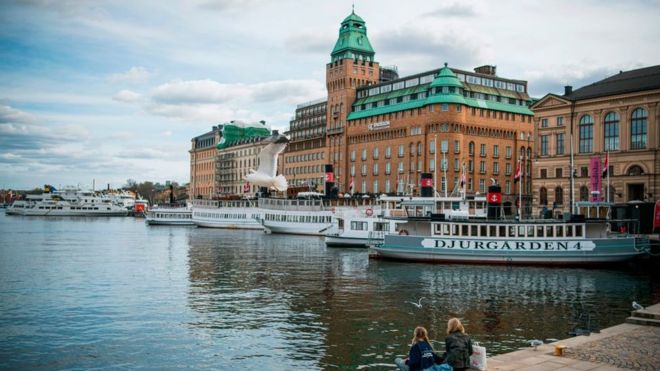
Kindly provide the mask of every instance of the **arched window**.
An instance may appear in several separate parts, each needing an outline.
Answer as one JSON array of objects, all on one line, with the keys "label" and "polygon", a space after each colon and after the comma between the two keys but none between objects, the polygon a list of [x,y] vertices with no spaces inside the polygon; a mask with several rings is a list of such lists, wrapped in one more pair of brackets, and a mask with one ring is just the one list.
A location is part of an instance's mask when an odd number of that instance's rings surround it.
[{"label": "arched window", "polygon": [[547,190],[545,187],[541,187],[539,191],[540,193],[540,205],[544,206],[548,204],[547,195]]},{"label": "arched window", "polygon": [[563,191],[562,187],[558,186],[555,189],[555,193],[554,202],[558,205],[563,205]]},{"label": "arched window", "polygon": [[631,119],[631,149],[641,149],[646,148],[647,138],[647,117],[648,119],[647,111],[641,108],[637,108],[632,112]]},{"label": "arched window", "polygon": [[473,156],[474,154],[475,149],[475,145],[474,142],[469,142],[469,155]]},{"label": "arched window", "polygon": [[632,176],[637,176],[644,175],[644,171],[641,167],[637,165],[632,165],[628,170],[627,175]]},{"label": "arched window", "polygon": [[589,190],[587,186],[581,186],[580,189],[580,201],[588,201],[589,199]]},{"label": "arched window", "polygon": [[579,153],[588,153],[592,152],[593,148],[593,118],[589,115],[585,115],[581,117],[579,124]]},{"label": "arched window", "polygon": [[619,150],[619,114],[615,112],[610,112],[605,116],[604,123],[604,151],[614,151]]}]

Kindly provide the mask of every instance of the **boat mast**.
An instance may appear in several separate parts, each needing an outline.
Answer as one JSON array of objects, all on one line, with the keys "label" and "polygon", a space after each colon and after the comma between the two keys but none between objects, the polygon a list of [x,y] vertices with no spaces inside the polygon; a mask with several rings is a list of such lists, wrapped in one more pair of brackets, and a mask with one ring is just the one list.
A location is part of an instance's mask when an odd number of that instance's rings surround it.
[{"label": "boat mast", "polygon": [[572,101],[571,104],[570,132],[570,162],[569,166],[570,176],[570,206],[569,204],[571,214],[575,214],[574,209],[574,175],[575,171],[574,164],[574,140],[573,136],[574,128],[573,129],[574,124],[575,102],[576,101]]}]

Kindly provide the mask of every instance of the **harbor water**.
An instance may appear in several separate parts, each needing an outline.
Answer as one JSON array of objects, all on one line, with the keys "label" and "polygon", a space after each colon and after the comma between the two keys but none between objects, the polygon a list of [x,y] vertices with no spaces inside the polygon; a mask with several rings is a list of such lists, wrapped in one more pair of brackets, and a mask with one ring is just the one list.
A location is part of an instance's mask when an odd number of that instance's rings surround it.
[{"label": "harbor water", "polygon": [[[147,226],[141,218],[57,218],[0,216],[0,369],[193,368],[276,370],[353,369],[392,369],[394,357],[406,355],[413,327],[421,324],[429,329],[436,348],[442,348],[447,318],[454,316],[462,318],[471,337],[485,347],[493,355],[527,346],[530,339],[565,339],[571,332],[602,328],[623,322],[629,314],[633,300],[646,305],[660,301],[658,277],[639,269],[592,269],[420,264],[368,260],[367,250],[326,248],[321,238],[189,227]],[[422,298],[421,309],[412,304]]]}]

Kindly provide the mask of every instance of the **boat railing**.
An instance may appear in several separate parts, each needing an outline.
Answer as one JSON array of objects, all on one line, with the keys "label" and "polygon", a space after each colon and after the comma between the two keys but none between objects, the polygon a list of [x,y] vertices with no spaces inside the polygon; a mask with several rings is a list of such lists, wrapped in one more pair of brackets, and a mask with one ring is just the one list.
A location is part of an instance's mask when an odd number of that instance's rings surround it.
[{"label": "boat railing", "polygon": [[259,208],[269,209],[291,211],[321,211],[326,210],[322,199],[293,199],[259,198],[258,202]]}]

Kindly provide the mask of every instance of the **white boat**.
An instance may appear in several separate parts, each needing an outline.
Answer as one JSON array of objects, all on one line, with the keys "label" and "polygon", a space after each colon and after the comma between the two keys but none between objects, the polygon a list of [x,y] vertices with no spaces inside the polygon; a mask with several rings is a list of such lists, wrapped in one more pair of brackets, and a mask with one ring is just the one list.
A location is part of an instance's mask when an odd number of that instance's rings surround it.
[{"label": "white boat", "polygon": [[323,236],[333,225],[333,213],[332,208],[325,206],[323,200],[319,198],[304,197],[292,199],[280,198],[259,198],[258,204],[262,217],[262,223],[267,233],[276,233]]},{"label": "white boat", "polygon": [[192,209],[191,207],[175,205],[155,205],[154,207],[149,209],[146,213],[145,222],[150,225],[194,225],[192,218]]},{"label": "white boat", "polygon": [[112,198],[105,196],[99,196],[95,192],[87,191],[82,191],[75,189],[55,190],[37,195],[27,195],[24,200],[17,200],[5,210],[8,215],[43,216],[127,216],[129,211],[122,206],[117,204]]},{"label": "white boat", "polygon": [[193,200],[192,213],[192,222],[199,227],[233,229],[240,229],[263,230],[261,210],[256,207],[252,201],[246,200]]}]

